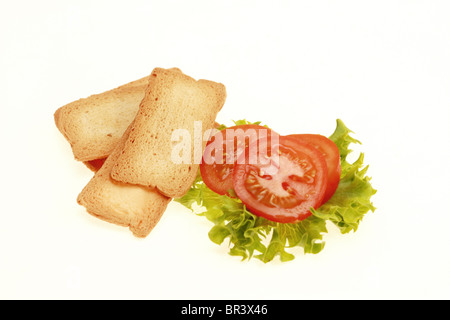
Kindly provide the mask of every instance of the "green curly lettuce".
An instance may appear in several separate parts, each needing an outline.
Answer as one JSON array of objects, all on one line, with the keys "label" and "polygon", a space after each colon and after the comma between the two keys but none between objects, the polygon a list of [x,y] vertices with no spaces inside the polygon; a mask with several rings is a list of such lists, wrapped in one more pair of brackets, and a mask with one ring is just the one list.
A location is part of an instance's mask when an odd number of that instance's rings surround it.
[{"label": "green curly lettuce", "polygon": [[[351,131],[338,118],[336,130],[329,138],[338,146],[340,153],[342,170],[340,183],[333,197],[326,203],[316,210],[311,209],[312,215],[303,221],[292,223],[282,223],[274,222],[252,214],[239,199],[217,194],[206,186],[199,174],[193,185],[184,197],[175,200],[199,215],[205,217],[214,224],[208,234],[211,241],[220,245],[227,239],[229,240],[229,254],[233,256],[240,256],[244,260],[254,257],[266,263],[278,256],[281,261],[289,261],[295,258],[289,249],[302,246],[304,253],[318,254],[324,247],[323,235],[327,232],[326,221],[330,221],[336,225],[343,234],[357,230],[359,224],[367,212],[376,210],[370,199],[376,192],[370,184],[370,178],[366,176],[368,166],[363,165],[363,154],[353,163],[347,162],[347,157],[350,152],[349,145],[358,141],[350,136]],[[236,125],[251,123],[245,120],[234,121]],[[218,129],[226,129],[223,125]]]}]

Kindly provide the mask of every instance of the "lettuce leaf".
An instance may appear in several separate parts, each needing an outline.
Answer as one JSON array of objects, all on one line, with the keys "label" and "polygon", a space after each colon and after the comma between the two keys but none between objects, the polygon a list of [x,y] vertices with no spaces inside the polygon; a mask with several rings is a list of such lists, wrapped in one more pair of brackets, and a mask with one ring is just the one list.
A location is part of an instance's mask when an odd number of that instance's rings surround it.
[{"label": "lettuce leaf", "polygon": [[[220,195],[209,189],[203,182],[200,174],[186,195],[181,198],[175,200],[194,212],[198,215],[205,217],[214,224],[208,235],[211,241],[221,246],[228,238],[229,244],[229,254],[233,256],[239,256],[244,260],[254,257],[266,263],[278,256],[281,261],[291,261],[296,257],[289,250],[295,247],[302,247],[304,253],[318,254],[324,247],[323,235],[327,232],[326,222],[330,221],[336,225],[343,234],[357,230],[359,224],[369,211],[376,211],[370,199],[377,191],[370,185],[370,178],[366,176],[368,166],[363,165],[363,154],[353,163],[347,162],[347,157],[350,152],[349,145],[358,141],[350,136],[351,131],[338,118],[336,130],[329,138],[338,146],[340,153],[342,170],[340,183],[333,197],[326,203],[316,210],[311,209],[312,215],[305,220],[295,223],[277,223],[255,215],[248,211],[243,203],[238,199],[224,195]],[[234,121],[235,125],[249,123],[245,120]],[[227,128],[223,125],[219,129]]]},{"label": "lettuce leaf", "polygon": [[363,166],[364,156],[362,152],[356,161],[352,163],[347,162],[347,157],[350,153],[349,145],[352,143],[361,143],[350,136],[351,131],[346,127],[342,121],[338,119],[336,131],[329,138],[336,143],[340,152],[341,164],[342,171],[339,185],[333,197],[326,203],[316,210],[312,209],[313,215],[319,218],[332,221],[340,230],[343,234],[352,231],[356,231],[360,222],[368,211],[374,212],[375,208],[371,201],[371,197],[377,192],[373,188],[370,182],[370,177],[366,176],[369,166]]}]

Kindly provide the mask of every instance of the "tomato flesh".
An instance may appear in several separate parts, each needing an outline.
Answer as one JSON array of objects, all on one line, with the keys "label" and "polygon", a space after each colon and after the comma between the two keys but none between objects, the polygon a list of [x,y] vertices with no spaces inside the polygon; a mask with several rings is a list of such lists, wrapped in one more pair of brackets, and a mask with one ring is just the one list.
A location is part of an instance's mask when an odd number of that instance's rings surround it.
[{"label": "tomato flesh", "polygon": [[238,161],[235,166],[233,174],[233,182],[235,193],[251,212],[272,221],[287,223],[291,223],[303,220],[311,215],[310,208],[317,208],[321,205],[327,186],[327,167],[325,159],[319,151],[309,144],[290,137],[280,137],[276,158],[274,150],[268,163],[250,163],[248,154],[242,155],[246,161]]},{"label": "tomato flesh", "polygon": [[200,167],[200,171],[203,181],[209,188],[217,193],[222,195],[226,194],[230,195],[229,191],[233,189],[233,174],[235,163],[242,153],[244,153],[249,144],[261,138],[266,137],[269,141],[272,135],[278,135],[268,128],[263,126],[248,124],[250,125],[241,125],[230,127],[219,132],[211,138],[206,147]]},{"label": "tomato flesh", "polygon": [[106,159],[107,158],[102,158],[104,159],[99,159],[88,161],[88,166],[92,168],[95,172],[99,170],[103,165]]},{"label": "tomato flesh", "polygon": [[327,164],[328,176],[328,183],[324,198],[322,203],[326,203],[334,194],[339,184],[341,172],[340,156],[338,148],[334,142],[328,138],[324,136],[316,134],[294,134],[288,136],[310,144],[314,146],[325,158]]}]

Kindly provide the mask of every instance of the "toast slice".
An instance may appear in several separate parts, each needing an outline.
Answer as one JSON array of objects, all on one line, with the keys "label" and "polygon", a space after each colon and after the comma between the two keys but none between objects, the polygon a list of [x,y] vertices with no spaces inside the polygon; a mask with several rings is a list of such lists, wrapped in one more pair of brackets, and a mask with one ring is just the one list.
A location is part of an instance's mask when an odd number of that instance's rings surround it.
[{"label": "toast slice", "polygon": [[130,231],[137,237],[146,237],[159,221],[171,199],[158,193],[155,189],[139,186],[131,185],[115,181],[110,178],[110,173],[113,166],[123,147],[130,130],[127,130],[112,153],[79,195],[77,199],[78,203],[86,208],[88,213],[102,220],[122,226],[129,227]]},{"label": "toast slice", "polygon": [[95,94],[68,104],[60,108],[55,112],[54,117],[56,125],[59,130],[70,143],[75,159],[80,161],[87,162],[93,160],[105,158],[112,152],[126,130],[133,120],[138,111],[140,103],[144,96],[148,83],[149,78],[148,76],[100,94]]},{"label": "toast slice", "polygon": [[[163,194],[171,198],[182,197],[191,186],[198,172],[198,168],[208,137],[204,138],[205,131],[214,127],[217,114],[224,105],[226,97],[226,90],[223,84],[205,80],[196,80],[178,71],[167,69],[155,68],[150,77],[149,84],[144,98],[141,103],[129,136],[122,151],[112,169],[111,176],[114,180],[132,184],[155,188]],[[180,129],[187,133],[187,140],[188,150],[183,151],[189,153],[187,160],[181,163],[175,161],[172,153],[175,142],[172,135]],[[195,132],[196,123],[201,125],[201,132]],[[194,141],[195,133],[202,141]],[[194,148],[200,144],[200,148]]]}]

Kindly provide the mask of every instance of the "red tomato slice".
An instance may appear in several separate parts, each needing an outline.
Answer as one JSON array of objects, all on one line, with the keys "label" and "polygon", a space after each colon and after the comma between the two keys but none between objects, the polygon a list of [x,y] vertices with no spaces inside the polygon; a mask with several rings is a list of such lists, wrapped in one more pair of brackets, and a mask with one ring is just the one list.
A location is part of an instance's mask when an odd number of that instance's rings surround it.
[{"label": "red tomato slice", "polygon": [[205,184],[212,190],[221,195],[228,194],[228,191],[233,189],[233,177],[234,165],[239,157],[245,150],[247,146],[261,138],[267,137],[268,141],[275,132],[264,126],[248,124],[250,125],[241,125],[230,127],[219,132],[211,138],[206,147],[200,167],[201,176]]},{"label": "red tomato slice", "polygon": [[309,144],[290,137],[279,137],[278,161],[273,150],[269,164],[250,164],[247,156],[245,164],[240,164],[240,158],[235,166],[233,177],[234,188],[237,195],[250,211],[257,215],[276,222],[291,223],[305,219],[311,215],[310,207],[317,208],[321,205],[327,186],[327,167],[325,159],[319,151]]},{"label": "red tomato slice", "polygon": [[328,184],[323,201],[325,203],[333,196],[339,184],[341,172],[340,156],[338,148],[334,142],[328,138],[324,136],[316,134],[295,134],[293,135],[289,135],[289,137],[293,137],[302,141],[308,143],[312,145],[320,151],[324,156],[327,163],[328,173]]},{"label": "red tomato slice", "polygon": [[103,165],[106,159],[105,157],[104,159],[100,159],[92,160],[87,162],[88,167],[92,168],[95,172],[99,170]]}]

